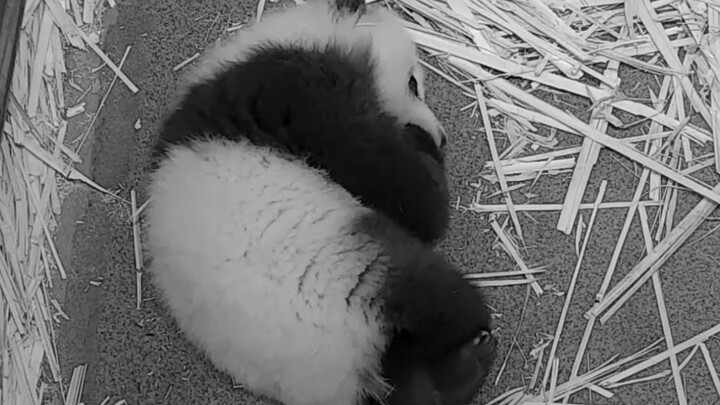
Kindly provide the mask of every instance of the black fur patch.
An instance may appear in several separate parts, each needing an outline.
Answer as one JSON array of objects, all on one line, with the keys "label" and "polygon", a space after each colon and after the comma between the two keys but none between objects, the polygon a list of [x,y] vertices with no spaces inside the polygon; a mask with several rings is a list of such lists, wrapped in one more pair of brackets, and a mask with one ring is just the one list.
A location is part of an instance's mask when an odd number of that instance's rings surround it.
[{"label": "black fur patch", "polygon": [[[428,358],[410,334],[402,333],[393,338],[382,359],[382,375],[394,387],[386,401],[386,405],[467,405],[477,395],[485,381],[495,358],[496,346],[494,340],[472,348],[473,342],[450,349],[436,358]],[[376,400],[368,397],[366,405],[382,405]]]},{"label": "black fur patch", "polygon": [[352,14],[358,13],[359,14],[364,14],[367,8],[366,4],[364,0],[335,0],[335,4],[337,9],[342,12],[346,12]]},{"label": "black fur patch", "polygon": [[298,156],[306,157],[312,166],[326,170],[331,178],[368,206],[385,213],[424,241],[434,241],[443,235],[448,225],[449,199],[443,163],[428,134],[418,128],[405,128],[381,109],[374,76],[370,49],[350,51],[331,45],[322,49],[301,49],[279,46],[266,46],[257,49],[247,62],[231,64],[210,80],[193,86],[180,105],[164,122],[154,156],[156,160],[161,158],[172,145],[186,144],[201,137],[235,140],[247,138],[258,145],[276,147]]},{"label": "black fur patch", "polygon": [[[382,306],[391,341],[382,358],[382,375],[396,388],[388,401],[388,405],[464,405],[479,389],[495,359],[496,343],[491,335],[481,333],[492,331],[492,320],[481,291],[464,279],[460,273],[429,247],[406,235],[391,221],[379,214],[371,214],[357,222],[357,229],[368,234],[383,245],[387,256],[392,258],[391,268],[386,273],[385,285],[378,293],[378,305]],[[372,399],[367,400],[368,405],[380,405]],[[485,337],[475,342],[475,337]]]},{"label": "black fur patch", "polygon": [[468,403],[479,390],[495,360],[496,352],[495,340],[489,339],[475,344],[475,338],[483,332],[490,332],[492,327],[490,314],[480,291],[469,283],[453,268],[429,249],[416,253],[415,260],[408,266],[402,264],[386,286],[385,304],[391,324],[397,327],[396,333],[383,357],[383,375],[395,385],[396,391],[390,398],[389,405],[412,403],[419,405],[462,405]]},{"label": "black fur patch", "polygon": [[426,153],[441,165],[444,165],[444,157],[441,150],[436,145],[432,135],[418,125],[412,124],[407,124],[403,131],[403,136],[410,145],[414,145],[415,149],[422,153]]},{"label": "black fur patch", "polygon": [[460,273],[434,252],[429,249],[424,249],[417,252],[409,263],[400,264],[401,269],[393,273],[386,287],[386,305],[390,313],[398,317],[396,322],[405,331],[409,333],[429,355],[438,354],[449,348],[461,345],[470,340],[482,330],[491,330],[491,318],[483,296],[479,290],[462,277]]}]

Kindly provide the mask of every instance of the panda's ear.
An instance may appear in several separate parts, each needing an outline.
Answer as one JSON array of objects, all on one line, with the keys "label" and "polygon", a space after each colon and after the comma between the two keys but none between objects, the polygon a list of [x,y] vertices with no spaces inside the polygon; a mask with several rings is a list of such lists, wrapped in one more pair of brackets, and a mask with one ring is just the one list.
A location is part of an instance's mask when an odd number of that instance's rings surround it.
[{"label": "panda's ear", "polygon": [[342,14],[353,14],[364,15],[367,9],[366,5],[365,0],[329,0],[335,4],[336,10]]}]

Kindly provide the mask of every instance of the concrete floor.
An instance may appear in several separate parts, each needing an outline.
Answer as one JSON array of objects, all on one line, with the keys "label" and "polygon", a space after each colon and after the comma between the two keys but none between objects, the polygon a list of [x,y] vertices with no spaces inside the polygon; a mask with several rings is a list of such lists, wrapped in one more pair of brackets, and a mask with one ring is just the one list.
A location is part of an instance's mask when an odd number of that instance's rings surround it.
[{"label": "concrete floor", "polygon": [[[107,397],[126,400],[129,405],[162,404],[241,404],[268,403],[234,387],[230,378],[214,370],[183,336],[157,299],[155,289],[145,282],[142,295],[148,299],[140,311],[135,309],[135,279],[132,234],[125,211],[119,205],[94,193],[78,191],[69,195],[62,218],[66,263],[72,271],[63,306],[71,318],[60,327],[59,348],[67,382],[75,365],[89,363],[83,403],[97,405]],[[109,25],[104,47],[114,60],[119,60],[128,44],[133,46],[124,70],[142,90],[134,96],[118,81],[99,119],[94,138],[87,146],[88,172],[96,182],[129,198],[129,188],[141,186],[147,154],[177,76],[171,68],[217,38],[229,25],[247,20],[254,15],[255,1],[197,0],[125,0],[105,18]],[[666,263],[661,275],[675,342],[680,342],[720,322],[719,231],[697,243],[685,246]],[[476,191],[472,186],[489,154],[486,141],[473,118],[459,109],[469,101],[446,82],[431,73],[428,100],[451,134],[448,162],[453,196],[467,205]],[[585,326],[582,314],[590,305],[605,272],[625,215],[624,210],[601,211],[597,218],[558,352],[562,368],[559,381],[566,379]],[[647,284],[607,325],[595,327],[587,354],[593,367],[615,355],[627,356],[663,336],[651,286]],[[477,403],[482,403],[529,380],[536,362],[526,357],[543,334],[554,334],[564,298],[549,293],[539,299],[531,297],[517,338],[520,350],[513,350],[499,385],[492,384],[501,365],[497,364]],[[485,216],[459,210],[453,213],[450,233],[440,246],[441,251],[465,272],[513,270],[514,264],[505,254],[492,248],[493,234]],[[554,231],[558,213],[520,215],[528,247],[527,264],[548,266],[540,284],[565,292],[575,266],[574,237]],[[614,153],[603,151],[584,200],[592,203],[602,178],[609,180],[606,201],[630,200],[637,178],[628,169],[632,164]],[[487,289],[491,304],[498,314],[496,326],[500,328],[500,360],[504,359],[520,318],[526,290],[523,286]],[[648,404],[672,404],[677,402],[672,382],[663,379],[620,389],[612,400],[606,401],[581,393],[574,398],[575,403]],[[719,403],[701,355],[696,355],[683,371],[690,404]],[[534,202],[561,202],[570,177],[544,177],[529,191],[538,195]],[[639,225],[634,225],[619,264],[616,281],[643,256]],[[634,97],[648,97],[645,86],[635,87],[638,80],[657,91],[657,84],[652,79],[625,71],[620,75],[628,85],[627,94]],[[553,102],[586,118],[588,105],[569,97],[557,96]],[[699,201],[694,195],[681,194],[678,219]],[[107,87],[108,71],[96,75],[86,74],[78,79],[83,87],[97,79]],[[720,213],[714,213],[715,221],[704,225],[689,243],[715,226]],[[708,346],[720,365],[720,345],[712,339]],[[576,137],[560,136],[562,144],[580,144]],[[100,288],[89,285],[91,280],[101,280]],[[143,124],[139,131],[132,128],[137,119]],[[668,361],[652,371],[669,368]],[[524,202],[519,194],[516,202]]]}]

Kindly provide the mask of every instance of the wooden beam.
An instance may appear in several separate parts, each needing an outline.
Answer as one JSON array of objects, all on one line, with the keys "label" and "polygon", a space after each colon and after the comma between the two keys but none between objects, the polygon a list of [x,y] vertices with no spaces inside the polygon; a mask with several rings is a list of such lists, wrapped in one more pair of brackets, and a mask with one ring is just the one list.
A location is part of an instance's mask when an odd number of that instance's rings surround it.
[{"label": "wooden beam", "polygon": [[25,6],[25,0],[0,0],[0,136],[2,136],[2,127],[4,123],[7,105],[13,73],[14,68],[17,44],[23,13]]}]

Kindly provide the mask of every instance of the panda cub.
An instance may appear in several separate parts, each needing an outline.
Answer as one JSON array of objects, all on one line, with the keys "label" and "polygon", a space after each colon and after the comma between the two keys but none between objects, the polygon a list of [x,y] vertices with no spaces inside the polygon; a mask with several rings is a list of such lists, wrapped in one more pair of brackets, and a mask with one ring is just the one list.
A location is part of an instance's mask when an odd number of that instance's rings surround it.
[{"label": "panda cub", "polygon": [[180,328],[216,365],[254,393],[274,398],[288,405],[463,405],[476,394],[494,361],[496,344],[483,296],[426,243],[438,239],[448,224],[447,190],[441,151],[445,132],[422,100],[422,79],[414,47],[399,18],[384,8],[367,9],[360,0],[315,0],[267,17],[205,55],[161,130],[148,190],[151,200],[145,212],[150,274],[164,301]]},{"label": "panda cub", "polygon": [[446,139],[445,131],[425,102],[424,76],[414,43],[396,15],[383,8],[368,12],[362,0],[341,0],[346,2],[329,9],[327,4],[312,3],[269,16],[210,50],[182,82],[179,99],[164,123],[155,157],[162,157],[171,146],[209,135],[232,140],[245,137],[257,145],[274,147],[303,158],[310,166],[326,171],[333,181],[341,185],[364,204],[389,216],[425,242],[436,242],[447,230],[449,215],[449,198],[442,155]]}]

